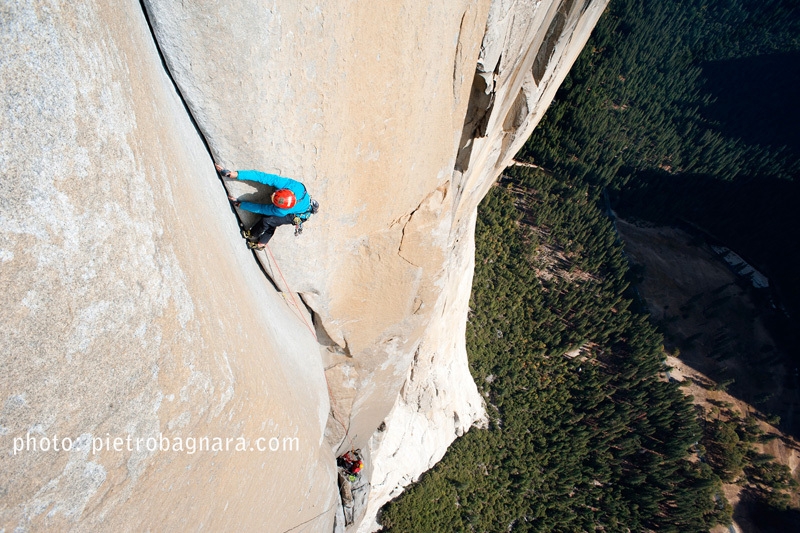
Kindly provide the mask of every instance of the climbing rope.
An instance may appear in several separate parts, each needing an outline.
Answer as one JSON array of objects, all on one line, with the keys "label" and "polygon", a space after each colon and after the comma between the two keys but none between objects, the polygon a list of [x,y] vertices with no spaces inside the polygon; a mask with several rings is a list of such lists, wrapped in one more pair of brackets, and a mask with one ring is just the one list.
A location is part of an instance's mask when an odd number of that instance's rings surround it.
[{"label": "climbing rope", "polygon": [[288,533],[295,530],[300,527],[309,523],[326,514],[331,510],[335,508],[338,504],[334,502],[328,509],[313,517],[291,528],[286,530],[281,533]]},{"label": "climbing rope", "polygon": [[[268,244],[264,246],[270,257],[272,263],[280,276],[287,291],[290,295],[294,306],[306,326],[312,334],[315,340],[319,342],[316,333],[307,320],[295,297],[295,293],[291,289],[276,260]],[[332,416],[336,422],[340,424],[345,433],[345,438],[349,440],[350,450],[354,452],[355,448],[351,438],[349,436],[349,428],[342,422],[341,417],[338,413],[337,406],[327,377],[327,373],[323,371],[330,400]],[[282,533],[288,533],[309,523],[317,519],[326,514],[336,506],[336,503],[326,510],[315,516],[287,530]]]},{"label": "climbing rope", "polygon": [[[301,319],[318,343],[318,338],[316,332],[306,319],[305,315],[297,302],[295,295],[285,278],[273,253],[267,244],[265,247],[275,268],[278,272],[286,288],[286,291],[290,294],[294,306]],[[338,413],[337,408],[326,373],[324,372],[325,379],[331,405],[331,410],[334,420],[340,424],[345,433],[345,437],[348,441],[350,445],[350,451],[356,451],[353,442],[349,435],[349,427],[345,425]],[[238,213],[233,209],[234,214],[240,227],[244,227]],[[225,190],[227,190],[221,176],[218,172],[218,176]],[[206,140],[206,145],[210,155],[212,155],[208,144]]]},{"label": "climbing rope", "polygon": [[282,280],[286,288],[292,299],[294,305],[303,321],[313,336],[315,340],[318,340],[316,333],[306,319],[305,315],[302,311],[298,304],[294,294],[284,276],[268,244],[264,246],[268,252],[272,261]]},{"label": "climbing rope", "polygon": [[[316,333],[307,321],[294,296],[294,291],[292,291],[281,270],[268,244],[264,246],[268,252],[271,260],[279,274],[288,292],[291,296],[294,305],[303,321],[316,340],[318,341]],[[354,445],[349,435],[349,427],[344,424],[338,411],[336,403],[327,377],[327,373],[324,372],[327,387],[331,404],[331,409],[334,420],[340,424],[345,433],[345,438],[348,439],[350,446],[350,451],[355,451]]]}]

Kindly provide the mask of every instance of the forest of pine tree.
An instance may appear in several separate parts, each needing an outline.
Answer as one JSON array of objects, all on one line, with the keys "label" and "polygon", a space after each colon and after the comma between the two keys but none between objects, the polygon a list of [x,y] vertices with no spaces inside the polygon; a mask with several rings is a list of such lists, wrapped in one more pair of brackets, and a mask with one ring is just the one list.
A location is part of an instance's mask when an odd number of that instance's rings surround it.
[{"label": "forest of pine tree", "polygon": [[486,197],[477,229],[476,267],[467,338],[472,373],[485,396],[491,422],[488,430],[473,430],[455,442],[443,460],[382,513],[381,523],[391,531],[573,531],[618,530],[701,531],[730,518],[730,510],[720,492],[720,481],[710,466],[691,457],[702,436],[691,402],[676,384],[664,379],[662,340],[644,315],[630,311],[626,262],[610,221],[597,206],[597,198],[586,184],[518,166]]},{"label": "forest of pine tree", "polygon": [[476,236],[476,265],[466,343],[473,376],[486,400],[490,427],[472,430],[453,444],[442,461],[381,512],[379,520],[389,532],[479,531],[701,531],[730,522],[732,511],[721,491],[722,483],[740,479],[778,521],[793,484],[787,468],[753,451],[750,444],[764,438],[753,420],[724,407],[713,422],[699,421],[690,399],[665,374],[662,337],[632,302],[632,275],[602,201],[606,194],[621,213],[663,223],[685,220],[720,238],[767,272],[787,306],[795,309],[800,299],[800,278],[793,273],[800,256],[800,215],[797,209],[800,142],[796,128],[799,107],[793,101],[799,75],[800,25],[797,0],[677,0],[671,1],[613,0],[546,116],[518,157],[548,170],[513,167],[480,205]]},{"label": "forest of pine tree", "polygon": [[[800,259],[800,183],[800,108],[795,101],[800,79],[800,6],[799,0],[681,0],[671,1],[613,0],[544,119],[518,156],[561,174],[570,175],[609,192],[616,210],[623,215],[665,224],[686,221],[740,253],[770,278],[774,299],[787,307],[791,316],[800,317],[800,276],[795,275]],[[788,346],[797,346],[800,321],[776,317],[774,326],[782,330]],[[800,354],[794,349],[793,366],[800,366]]]}]

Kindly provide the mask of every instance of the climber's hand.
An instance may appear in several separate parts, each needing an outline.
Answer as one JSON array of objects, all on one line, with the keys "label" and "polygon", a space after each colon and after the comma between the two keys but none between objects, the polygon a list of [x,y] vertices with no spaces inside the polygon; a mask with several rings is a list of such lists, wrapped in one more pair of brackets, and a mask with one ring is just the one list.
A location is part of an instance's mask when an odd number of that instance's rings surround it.
[{"label": "climber's hand", "polygon": [[231,171],[225,168],[218,164],[215,164],[215,168],[220,175],[225,178],[234,178],[238,177],[238,172],[234,171]]}]

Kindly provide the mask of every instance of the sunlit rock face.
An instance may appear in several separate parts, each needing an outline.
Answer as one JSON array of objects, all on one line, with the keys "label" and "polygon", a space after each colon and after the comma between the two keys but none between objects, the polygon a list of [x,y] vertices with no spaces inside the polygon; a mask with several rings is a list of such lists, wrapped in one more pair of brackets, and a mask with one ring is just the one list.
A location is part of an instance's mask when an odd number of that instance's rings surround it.
[{"label": "sunlit rock face", "polygon": [[[288,529],[332,506],[336,497],[334,457],[324,440],[329,398],[316,342],[262,273],[238,238],[236,224],[208,154],[164,71],[139,2],[41,2],[5,2],[2,11],[2,126],[0,130],[0,283],[3,287],[0,326],[0,530],[19,531],[241,530]],[[215,438],[240,438],[250,439],[246,451],[211,450]],[[332,528],[334,511],[317,519],[320,529]],[[297,449],[283,451],[283,439],[296,437]],[[173,450],[178,439],[197,438],[193,454],[190,441]],[[274,453],[268,448],[272,437],[282,443]],[[249,451],[260,437],[264,452]],[[197,451],[207,435],[207,451]],[[168,452],[160,437],[171,439]]]},{"label": "sunlit rock face", "polygon": [[[308,520],[315,531],[333,528],[336,497],[334,454],[353,447],[367,453],[371,493],[350,529],[370,530],[378,507],[441,458],[450,442],[484,417],[482,401],[468,371],[464,335],[473,267],[476,206],[540,119],[604,7],[607,0],[418,2],[147,0],[114,4],[82,0],[59,6],[45,1],[3,7],[1,168],[0,255],[3,290],[0,436],[4,453],[0,469],[0,528],[71,527],[118,530],[118,526],[285,530]],[[267,253],[246,251],[211,158],[230,168],[254,168],[302,180],[322,206],[299,237],[280,227]],[[186,452],[91,450],[95,437],[159,436],[244,437],[265,443],[297,437],[300,450]],[[13,453],[15,441],[28,435],[74,437],[78,443],[70,452]],[[252,192],[244,183],[226,183],[232,195]]]},{"label": "sunlit rock face", "polygon": [[464,336],[474,263],[474,234],[477,205],[531,134],[584,45],[608,2],[604,0],[524,1],[495,1],[490,6],[478,62],[473,75],[469,103],[462,126],[450,183],[451,198],[448,204],[448,241],[443,253],[446,265],[441,281],[442,288],[392,411],[370,441],[374,466],[371,497],[358,531],[371,531],[378,527],[374,518],[380,506],[400,493],[405,486],[440,460],[449,444],[474,423],[482,424],[484,412],[468,369]]},{"label": "sunlit rock face", "polygon": [[[462,323],[465,309],[444,308],[455,239],[467,229],[453,224],[458,192],[453,187],[453,173],[490,2],[374,2],[329,1],[301,4],[287,2],[240,2],[221,7],[217,2],[147,2],[159,44],[188,104],[217,158],[230,168],[256,168],[302,180],[322,207],[299,238],[280,230],[270,246],[289,286],[311,307],[336,407],[349,431],[334,421],[328,426],[332,443],[363,448],[392,408],[427,329],[443,330],[442,314],[456,313]],[[462,430],[481,414],[481,403],[473,384],[463,399]],[[462,327],[440,333],[463,345]],[[271,257],[260,257],[270,269]]]}]

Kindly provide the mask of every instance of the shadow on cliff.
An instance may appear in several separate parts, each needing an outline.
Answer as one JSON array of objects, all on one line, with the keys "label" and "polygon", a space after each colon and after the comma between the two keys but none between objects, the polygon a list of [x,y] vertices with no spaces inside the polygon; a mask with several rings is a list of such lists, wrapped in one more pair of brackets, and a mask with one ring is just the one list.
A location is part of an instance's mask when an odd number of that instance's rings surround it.
[{"label": "shadow on cliff", "polygon": [[771,506],[758,498],[747,490],[741,500],[734,508],[733,518],[744,530],[754,533],[782,533],[790,531],[796,531],[800,520],[800,511],[793,509],[782,509]]},{"label": "shadow on cliff", "polygon": [[[269,186],[256,182],[222,178],[228,194],[242,201],[267,204],[271,204],[271,195],[275,189]],[[236,212],[244,228],[251,228],[262,216],[237,207]]]},{"label": "shadow on cliff", "polygon": [[703,65],[703,74],[706,78],[705,90],[715,99],[703,112],[704,116],[717,125],[718,131],[727,137],[740,139],[754,145],[786,146],[794,152],[794,158],[800,153],[800,130],[796,127],[800,119],[800,108],[797,104],[797,88],[800,84],[800,52],[795,52],[756,56],[738,59],[710,62]]},{"label": "shadow on cliff", "polygon": [[[733,182],[702,174],[673,174],[657,171],[632,172],[631,187],[619,194],[614,203],[621,216],[649,220],[657,224],[678,226],[693,236],[699,246],[704,243],[729,247],[769,278],[770,289],[754,289],[747,279],[741,277],[735,284],[748,293],[754,305],[753,316],[742,316],[743,323],[753,324],[759,319],[766,325],[779,349],[774,351],[753,342],[746,346],[730,342],[707,360],[685,362],[719,383],[728,382],[727,391],[736,398],[752,405],[768,415],[780,415],[780,428],[785,433],[800,438],[800,318],[800,281],[795,274],[800,259],[800,213],[795,207],[800,201],[800,183],[762,176],[739,176]],[[770,373],[783,392],[768,391],[747,385],[758,372]],[[693,340],[667,335],[665,341],[668,349],[680,348],[683,357],[692,349]],[[700,309],[709,321],[733,310],[733,301]],[[724,358],[736,356],[743,373],[718,372],[713,369],[729,367]],[[672,311],[673,315],[661,329],[669,332],[672,322],[684,320],[689,312],[684,308]],[[715,297],[722,301],[721,293]]]}]

